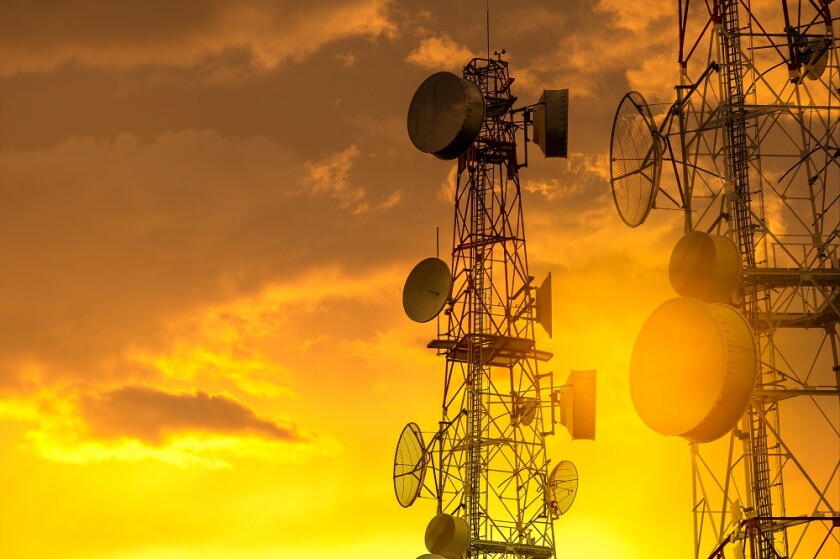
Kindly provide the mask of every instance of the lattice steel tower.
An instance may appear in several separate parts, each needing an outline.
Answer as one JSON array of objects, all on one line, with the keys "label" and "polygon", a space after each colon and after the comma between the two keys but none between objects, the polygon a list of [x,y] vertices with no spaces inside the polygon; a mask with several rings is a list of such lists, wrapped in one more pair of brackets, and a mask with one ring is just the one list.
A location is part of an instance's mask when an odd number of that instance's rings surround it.
[{"label": "lattice steel tower", "polygon": [[[840,78],[832,0],[753,2],[746,0],[712,0],[705,2],[677,1],[680,79],[674,103],[662,107],[658,126],[642,95],[633,92],[624,97],[617,113],[612,138],[611,184],[620,216],[630,227],[642,224],[652,207],[683,209],[686,236],[676,246],[670,262],[670,281],[687,306],[698,300],[710,310],[736,309],[749,328],[753,361],[720,369],[719,399],[704,409],[701,421],[718,423],[716,429],[679,431],[660,425],[647,409],[641,380],[659,378],[644,353],[644,337],[654,326],[645,323],[631,361],[631,392],[636,375],[634,402],[644,421],[657,431],[688,438],[691,447],[695,557],[747,557],[761,559],[840,556],[840,358],[837,341],[840,304]],[[659,180],[664,161],[675,170],[673,178]],[[723,353],[731,358],[735,335],[724,344]],[[648,321],[668,314],[657,309]]]},{"label": "lattice steel tower", "polygon": [[[444,72],[433,75],[420,86],[412,101],[408,118],[409,135],[417,148],[443,159],[458,159],[451,269],[435,257],[424,260],[410,274],[403,294],[406,313],[417,322],[431,320],[443,309],[442,331],[427,345],[446,359],[441,423],[427,446],[415,424],[408,424],[398,445],[394,474],[398,500],[406,507],[424,489],[437,500],[437,514],[426,529],[426,546],[432,554],[444,557],[554,557],[553,519],[570,508],[577,488],[577,472],[571,463],[563,460],[551,470],[544,438],[554,432],[555,419],[565,424],[575,438],[594,438],[594,371],[573,372],[565,385],[555,388],[552,373],[540,373],[538,364],[553,357],[535,345],[535,322],[539,322],[551,333],[550,277],[538,288],[529,274],[518,169],[527,164],[527,150],[518,155],[516,135],[531,132],[546,156],[566,156],[568,92],[546,91],[538,104],[517,109],[507,63],[498,52],[496,58],[474,58],[464,69],[463,78]],[[429,466],[433,479],[424,473]]]}]

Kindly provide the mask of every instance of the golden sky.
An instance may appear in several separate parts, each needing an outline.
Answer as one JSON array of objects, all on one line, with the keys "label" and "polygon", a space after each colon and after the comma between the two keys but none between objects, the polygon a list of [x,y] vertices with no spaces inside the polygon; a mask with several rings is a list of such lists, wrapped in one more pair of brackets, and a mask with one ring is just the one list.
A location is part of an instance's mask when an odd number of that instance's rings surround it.
[{"label": "golden sky", "polygon": [[[147,2],[0,2],[0,556],[14,558],[146,559],[307,557],[312,558],[412,558],[424,553],[423,530],[435,511],[433,500],[420,500],[407,511],[395,501],[390,478],[394,447],[404,423],[416,420],[425,431],[436,429],[444,363],[425,348],[435,326],[412,323],[401,311],[402,282],[415,263],[434,254],[436,226],[446,253],[452,229],[451,165],[415,151],[405,131],[405,114],[414,89],[434,70],[458,70],[485,47],[485,1]],[[656,212],[641,229],[626,229],[614,210],[608,182],[609,135],[615,108],[626,90],[643,89],[649,100],[670,100],[677,77],[675,9],[668,2],[577,1],[491,2],[491,49],[507,49],[515,92],[525,104],[535,102],[544,87],[571,90],[569,160],[533,159],[521,173],[531,275],[555,278],[554,339],[538,333],[540,347],[556,354],[549,368],[562,378],[570,369],[598,369],[598,441],[575,441],[561,431],[548,444],[552,460],[572,459],[580,472],[581,488],[572,510],[555,523],[558,556],[639,558],[690,556],[692,539],[689,444],[648,431],[632,409],[626,374],[635,336],[650,311],[673,294],[667,279],[668,256],[683,224],[676,212]]]}]

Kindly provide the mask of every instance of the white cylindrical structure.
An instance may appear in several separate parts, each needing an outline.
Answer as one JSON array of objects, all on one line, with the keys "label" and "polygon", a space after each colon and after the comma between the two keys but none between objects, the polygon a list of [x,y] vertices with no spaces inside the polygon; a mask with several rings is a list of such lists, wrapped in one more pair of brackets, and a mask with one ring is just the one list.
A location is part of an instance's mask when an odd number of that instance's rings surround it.
[{"label": "white cylindrical structure", "polygon": [[653,430],[664,435],[678,435],[695,442],[707,442],[717,439],[732,429],[748,407],[754,386],[758,367],[756,348],[751,328],[740,312],[727,305],[703,302],[688,298],[674,298],[660,305],[645,322],[636,340],[630,363],[630,390],[633,403],[641,419]]},{"label": "white cylindrical structure", "polygon": [[459,559],[467,549],[470,540],[468,523],[462,518],[453,516],[446,513],[439,513],[428,524],[425,535],[425,545],[430,552],[446,559]]}]

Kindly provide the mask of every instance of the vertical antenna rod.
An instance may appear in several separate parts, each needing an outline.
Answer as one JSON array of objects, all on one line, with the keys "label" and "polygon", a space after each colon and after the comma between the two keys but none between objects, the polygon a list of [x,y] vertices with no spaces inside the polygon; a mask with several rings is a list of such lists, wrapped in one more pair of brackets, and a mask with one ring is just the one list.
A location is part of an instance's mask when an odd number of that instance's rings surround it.
[{"label": "vertical antenna rod", "polygon": [[489,0],[487,0],[486,5],[486,37],[487,45],[486,43],[487,58],[489,61],[490,51],[490,21]]}]

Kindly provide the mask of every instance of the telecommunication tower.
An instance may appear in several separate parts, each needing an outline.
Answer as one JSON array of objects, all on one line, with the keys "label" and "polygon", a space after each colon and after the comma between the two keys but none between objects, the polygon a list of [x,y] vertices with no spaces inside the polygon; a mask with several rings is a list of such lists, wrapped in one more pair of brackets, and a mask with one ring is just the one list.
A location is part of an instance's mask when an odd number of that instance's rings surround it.
[{"label": "telecommunication tower", "polygon": [[437,512],[425,530],[426,558],[526,557],[547,558],[555,556],[553,520],[570,508],[577,492],[577,470],[569,460],[552,466],[546,452],[546,437],[554,433],[555,423],[563,423],[574,438],[595,439],[595,371],[573,371],[562,386],[555,385],[553,372],[541,373],[538,366],[553,356],[535,346],[535,323],[540,323],[551,336],[551,275],[537,287],[528,269],[519,170],[527,164],[527,143],[520,154],[516,139],[519,134],[539,145],[546,157],[567,157],[568,90],[546,90],[538,103],[517,109],[507,64],[501,52],[494,58],[475,58],[464,67],[463,78],[447,72],[435,73],[419,85],[408,111],[408,133],[416,148],[445,160],[458,159],[451,267],[436,257],[424,259],[409,274],[403,293],[403,306],[410,319],[427,323],[442,313],[437,336],[427,345],[445,359],[441,421],[427,444],[418,425],[409,422],[399,439],[394,462],[394,487],[400,505],[410,506],[418,496],[429,496],[437,501]]},{"label": "telecommunication tower", "polygon": [[[685,234],[672,253],[668,275],[679,296],[658,307],[644,325],[635,344],[630,366],[631,397],[642,420],[658,433],[685,437],[691,446],[695,557],[768,559],[840,556],[840,365],[838,343],[840,289],[840,80],[833,0],[760,2],[745,0],[677,1],[679,78],[675,101],[658,111],[659,125],[641,93],[630,92],[623,98],[616,113],[611,140],[611,187],[621,219],[632,228],[643,223],[652,208],[682,210]],[[664,179],[663,165],[675,172]]]}]

